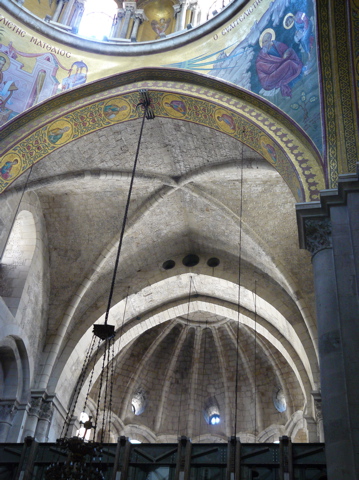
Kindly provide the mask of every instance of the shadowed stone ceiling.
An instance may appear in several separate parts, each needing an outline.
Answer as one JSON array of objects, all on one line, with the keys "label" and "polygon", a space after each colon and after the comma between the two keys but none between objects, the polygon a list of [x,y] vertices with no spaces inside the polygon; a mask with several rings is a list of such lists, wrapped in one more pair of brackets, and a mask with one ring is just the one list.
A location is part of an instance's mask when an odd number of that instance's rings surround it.
[{"label": "shadowed stone ceiling", "polygon": [[[308,252],[300,251],[296,235],[295,200],[279,174],[259,155],[230,137],[202,126],[170,119],[157,118],[146,122],[120,261],[111,316],[117,326],[117,348],[114,382],[115,389],[113,409],[117,421],[116,434],[124,433],[134,437],[134,427],[142,429],[141,439],[157,441],[175,437],[179,433],[193,436],[214,435],[223,440],[233,432],[235,384],[233,373],[239,361],[238,402],[240,412],[238,430],[254,436],[274,424],[286,425],[297,411],[311,410],[310,390],[314,390],[318,372],[314,342],[315,336],[311,267]],[[50,254],[50,300],[47,338],[51,337],[66,318],[67,338],[58,367],[59,384],[69,396],[82,361],[91,325],[101,317],[106,307],[117,245],[139,133],[140,120],[112,126],[88,135],[57,150],[34,166],[27,188],[38,195],[45,220]],[[206,398],[216,396],[223,421],[216,427],[209,426],[202,415]],[[264,301],[258,320],[262,326],[256,341],[253,330],[254,304],[245,306],[245,292]],[[131,414],[131,398],[138,388],[145,390],[149,404],[142,415]],[[191,280],[197,285],[191,295],[200,295],[204,306],[186,315]],[[288,407],[285,413],[279,413],[273,405],[273,391],[277,388],[285,392]],[[199,255],[199,264],[192,267],[183,266],[182,259],[189,253]],[[242,305],[238,343],[236,339],[238,300]],[[192,416],[190,432],[179,417],[181,413]],[[206,263],[211,256],[219,259],[219,266],[212,268]],[[175,262],[174,268],[167,270],[162,266],[167,259]],[[244,289],[238,299],[238,279]],[[118,339],[126,333],[128,339],[121,344]],[[253,403],[258,407],[255,426]],[[98,386],[95,382],[91,394],[93,399]],[[25,183],[20,177],[15,186]],[[307,353],[300,353],[303,344]],[[124,331],[120,325],[125,317]]]}]

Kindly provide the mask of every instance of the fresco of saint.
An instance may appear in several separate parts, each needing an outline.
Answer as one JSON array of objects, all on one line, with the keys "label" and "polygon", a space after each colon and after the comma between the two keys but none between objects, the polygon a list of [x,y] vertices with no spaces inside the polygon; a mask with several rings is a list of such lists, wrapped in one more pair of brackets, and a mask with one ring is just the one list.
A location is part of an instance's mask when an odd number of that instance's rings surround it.
[{"label": "fresco of saint", "polygon": [[18,160],[16,159],[12,161],[7,161],[0,169],[0,176],[5,180],[9,180],[7,179],[11,178],[11,171],[12,167],[18,164]]},{"label": "fresco of saint", "polygon": [[259,93],[270,96],[277,92],[279,88],[283,97],[292,97],[292,91],[289,83],[300,75],[303,65],[301,61],[293,49],[282,43],[275,40],[275,32],[271,29],[267,29],[262,34],[259,41],[262,47],[256,59],[256,68],[259,79],[264,91]]}]

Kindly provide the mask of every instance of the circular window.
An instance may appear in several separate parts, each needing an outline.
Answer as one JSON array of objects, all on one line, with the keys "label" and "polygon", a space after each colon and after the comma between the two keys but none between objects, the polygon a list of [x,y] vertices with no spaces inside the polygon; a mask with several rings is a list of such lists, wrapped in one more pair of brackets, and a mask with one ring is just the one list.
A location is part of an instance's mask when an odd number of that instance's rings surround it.
[{"label": "circular window", "polygon": [[220,418],[219,414],[214,414],[210,417],[209,422],[212,425],[216,425],[220,423]]},{"label": "circular window", "polygon": [[273,394],[273,401],[274,405],[278,412],[283,413],[285,410],[286,412],[286,400],[283,392],[282,389],[277,389]]},{"label": "circular window", "polygon": [[145,411],[147,404],[147,395],[145,391],[141,388],[137,390],[137,392],[132,396],[131,407],[132,413],[135,415],[140,415]]},{"label": "circular window", "polygon": [[162,265],[162,267],[164,270],[168,270],[174,268],[175,264],[175,261],[171,260],[169,260],[165,261]]},{"label": "circular window", "polygon": [[190,254],[185,257],[184,257],[182,261],[183,265],[188,267],[192,267],[198,264],[199,262],[199,258],[197,255],[193,254]]},{"label": "circular window", "polygon": [[213,268],[218,266],[220,264],[220,260],[218,258],[214,257],[210,258],[207,262],[207,264],[208,266]]}]

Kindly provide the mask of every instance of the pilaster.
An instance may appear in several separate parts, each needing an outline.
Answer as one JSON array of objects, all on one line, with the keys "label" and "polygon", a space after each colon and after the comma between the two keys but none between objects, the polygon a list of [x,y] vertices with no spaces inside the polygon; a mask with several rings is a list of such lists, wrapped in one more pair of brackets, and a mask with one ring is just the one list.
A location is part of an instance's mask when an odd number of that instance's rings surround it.
[{"label": "pilaster", "polygon": [[299,232],[300,247],[311,251],[315,286],[320,365],[322,405],[329,480],[359,479],[359,378],[358,373],[359,369],[358,349],[359,343],[359,293],[358,284],[359,250],[359,179],[357,173],[339,176],[338,189],[321,191],[319,202],[297,205],[297,216]]}]

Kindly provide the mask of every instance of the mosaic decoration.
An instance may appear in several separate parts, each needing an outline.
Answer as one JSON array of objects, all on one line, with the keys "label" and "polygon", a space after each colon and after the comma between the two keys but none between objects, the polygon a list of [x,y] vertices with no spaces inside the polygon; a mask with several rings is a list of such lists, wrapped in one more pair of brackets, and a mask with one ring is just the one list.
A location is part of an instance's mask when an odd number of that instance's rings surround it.
[{"label": "mosaic decoration", "polygon": [[228,111],[221,108],[217,108],[214,113],[215,119],[220,130],[231,135],[234,135],[236,131],[236,125],[233,116],[230,115]]},{"label": "mosaic decoration", "polygon": [[356,142],[357,130],[357,124],[353,116],[358,114],[353,112],[353,102],[352,91],[348,87],[351,83],[351,66],[349,62],[350,54],[348,40],[348,31],[347,10],[345,2],[335,2],[334,4],[336,35],[336,39],[339,73],[338,77],[340,90],[340,101],[341,113],[340,118],[344,125],[344,135],[345,157],[345,166],[341,165],[341,173],[348,171],[355,172],[358,159],[358,151]]},{"label": "mosaic decoration", "polygon": [[[321,152],[323,151],[323,138],[320,105],[319,77],[317,55],[317,35],[315,29],[315,8],[312,0],[274,0],[267,3],[267,8],[262,10],[262,15],[257,9],[257,2],[248,3],[246,10],[214,36],[220,44],[220,48],[215,51],[214,46],[205,54],[199,55],[183,61],[162,65],[204,72],[216,78],[227,81],[257,94],[278,107],[295,121],[313,140]],[[220,42],[221,37],[228,37],[225,47]]]},{"label": "mosaic decoration", "polygon": [[269,138],[268,136],[264,135],[263,134],[260,138],[261,152],[264,157],[265,158],[274,166],[276,166],[277,162],[277,155],[276,148],[273,142]]},{"label": "mosaic decoration", "polygon": [[50,143],[55,145],[60,146],[68,142],[72,137],[72,132],[73,128],[71,123],[65,120],[58,120],[49,126],[47,130],[47,138]]},{"label": "mosaic decoration", "polygon": [[[10,170],[9,177],[0,177],[0,191],[4,190],[22,173],[34,163],[39,161],[54,150],[71,141],[112,124],[139,118],[141,114],[136,107],[138,100],[138,89],[152,85],[151,96],[156,116],[179,119],[200,124],[229,135],[241,141],[262,155],[274,166],[286,182],[298,201],[313,200],[318,197],[318,187],[323,188],[323,169],[314,166],[303,145],[298,143],[285,129],[281,129],[274,120],[241,101],[217,92],[206,89],[207,99],[200,99],[186,93],[174,93],[174,81],[170,87],[172,91],[154,90],[155,84],[169,87],[167,82],[147,82],[133,85],[135,91],[115,95],[105,98],[83,106],[77,105],[77,109],[66,113],[58,111],[56,119],[50,111],[32,133],[26,133],[4,156],[0,164]],[[178,89],[189,90],[198,95],[203,88],[181,83]],[[19,162],[10,166],[16,157]],[[117,91],[128,87],[118,87]],[[59,102],[54,98],[55,105]]]},{"label": "mosaic decoration", "polygon": [[165,109],[167,113],[171,116],[175,117],[182,118],[186,117],[187,111],[186,105],[184,103],[181,98],[177,95],[165,95],[163,99],[162,105]]},{"label": "mosaic decoration", "polygon": [[[78,87],[83,88],[87,83],[119,72],[146,67],[174,66],[183,70],[198,71],[205,75],[225,81],[254,93],[266,101],[275,105],[292,118],[315,143],[319,151],[323,153],[317,53],[317,41],[314,0],[250,0],[230,23],[224,25],[203,39],[191,42],[181,47],[149,55],[109,56],[82,51],[59,44],[54,44],[44,37],[24,26],[0,9],[0,28],[5,29],[0,50],[0,75],[4,76],[4,86],[0,96],[3,103],[0,109],[0,127],[18,115],[48,98]],[[149,27],[154,35],[162,34],[168,26],[168,14],[152,20],[158,22]],[[173,110],[180,114],[180,106],[173,103]],[[169,10],[173,15],[173,9],[167,1]],[[15,32],[7,25],[15,25]],[[113,118],[108,105],[108,116]],[[303,103],[303,94],[308,100]]]},{"label": "mosaic decoration", "polygon": [[103,110],[103,114],[105,118],[113,122],[117,122],[124,121],[129,117],[131,110],[130,104],[123,99],[114,99],[109,101],[104,105]]},{"label": "mosaic decoration", "polygon": [[18,154],[13,153],[9,153],[3,157],[0,163],[0,176],[2,180],[9,181],[16,178],[19,174],[21,170],[21,166],[22,162]]},{"label": "mosaic decoration", "polygon": [[352,41],[354,56],[354,67],[355,77],[357,96],[357,108],[359,111],[359,0],[351,0],[351,16],[352,32],[353,38],[352,36]]}]

